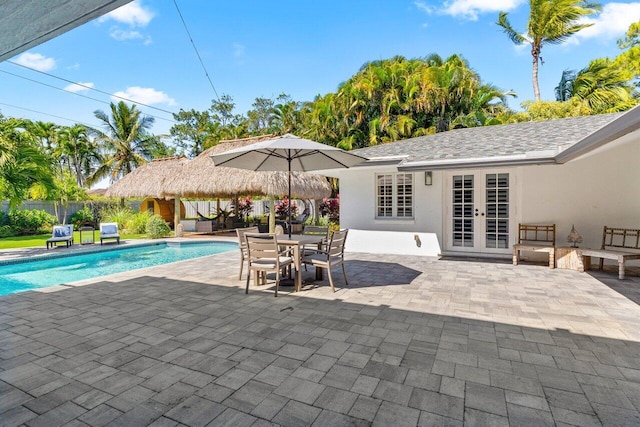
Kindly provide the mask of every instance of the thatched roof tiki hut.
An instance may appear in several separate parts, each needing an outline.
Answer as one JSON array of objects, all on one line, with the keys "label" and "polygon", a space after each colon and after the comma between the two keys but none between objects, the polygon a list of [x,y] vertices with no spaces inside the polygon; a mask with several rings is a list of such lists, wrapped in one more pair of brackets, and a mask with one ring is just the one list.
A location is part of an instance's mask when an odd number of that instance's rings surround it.
[{"label": "thatched roof tiki hut", "polygon": [[[181,157],[155,160],[144,165],[122,178],[108,190],[107,196],[116,197],[141,197],[174,198],[177,207],[180,203],[179,197],[202,198],[235,198],[241,195],[280,197],[288,193],[287,172],[268,171],[260,172],[224,167],[215,167],[210,156],[267,139],[274,136],[261,136],[222,142],[206,150],[192,160]],[[292,177],[291,195],[298,198],[321,199],[330,195],[332,189],[324,176],[301,172],[293,172]],[[176,229],[180,218],[175,218]],[[273,223],[274,217],[273,213],[270,218]],[[179,206],[174,212],[180,212]]]},{"label": "thatched roof tiki hut", "polygon": [[174,207],[172,208],[174,229],[177,232],[181,214],[184,212],[184,207],[180,201],[179,194],[169,193],[165,190],[167,186],[167,182],[176,178],[179,174],[183,166],[190,161],[185,157],[171,157],[167,158],[154,160],[139,167],[119,180],[108,188],[105,194],[106,197],[119,197],[123,198],[132,197],[151,197],[157,199],[174,200]]}]

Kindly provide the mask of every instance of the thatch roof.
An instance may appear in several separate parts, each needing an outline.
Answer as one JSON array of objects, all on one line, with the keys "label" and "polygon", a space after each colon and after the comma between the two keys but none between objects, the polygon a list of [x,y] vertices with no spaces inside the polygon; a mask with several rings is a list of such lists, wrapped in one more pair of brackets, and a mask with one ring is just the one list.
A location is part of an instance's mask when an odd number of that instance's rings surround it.
[{"label": "thatch roof", "polygon": [[[166,192],[179,194],[185,197],[232,197],[238,194],[244,195],[285,196],[288,192],[288,179],[287,172],[271,171],[260,172],[226,167],[215,167],[210,155],[220,153],[274,137],[271,135],[261,136],[227,141],[222,141],[216,145],[206,150],[183,167],[179,176],[167,184]],[[293,172],[292,176],[291,197],[319,199],[330,196],[331,191],[330,186],[325,177],[316,174]]]},{"label": "thatch roof", "polygon": [[166,191],[167,182],[174,179],[179,175],[181,170],[190,160],[185,157],[171,157],[151,161],[137,168],[133,171],[123,177],[108,188],[105,194],[106,197],[143,197],[166,198],[173,198],[174,194]]},{"label": "thatch roof", "polygon": [[[130,173],[111,186],[106,193],[106,197],[145,197],[168,198],[178,195],[182,197],[205,198],[215,197],[225,198],[240,195],[269,196],[285,196],[288,192],[288,179],[287,172],[270,171],[260,172],[224,167],[215,167],[210,155],[220,153],[273,137],[273,135],[262,136],[221,142],[208,149],[192,160],[181,157],[175,157],[151,161]],[[324,176],[301,172],[292,172],[291,197],[302,198],[321,199],[330,195],[332,189]]]}]

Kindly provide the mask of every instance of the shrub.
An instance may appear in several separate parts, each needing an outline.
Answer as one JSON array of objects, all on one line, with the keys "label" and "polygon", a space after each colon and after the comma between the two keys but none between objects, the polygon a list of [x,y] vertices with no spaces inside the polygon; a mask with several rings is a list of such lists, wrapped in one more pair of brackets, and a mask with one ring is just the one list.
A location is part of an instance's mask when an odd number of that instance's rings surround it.
[{"label": "shrub", "polygon": [[14,231],[11,226],[7,225],[0,225],[0,238],[7,237],[12,237],[16,235]]},{"label": "shrub", "polygon": [[82,225],[86,223],[92,223],[95,227],[95,220],[93,211],[90,207],[85,205],[83,208],[77,211],[71,216],[70,223],[74,225],[74,230],[79,230]]},{"label": "shrub", "polygon": [[106,207],[102,210],[100,218],[100,222],[113,222],[117,223],[119,229],[124,229],[127,223],[132,220],[134,213],[129,207],[111,206],[110,207]]},{"label": "shrub", "polygon": [[52,215],[43,210],[13,210],[9,212],[6,225],[10,226],[15,234],[13,235],[30,235],[42,233],[51,229],[52,225],[56,223],[56,218]]},{"label": "shrub", "polygon": [[169,227],[161,216],[155,214],[150,216],[149,215],[146,225],[146,232],[147,236],[153,239],[158,238],[164,237],[168,236],[171,232]]},{"label": "shrub", "polygon": [[291,207],[289,207],[289,200],[286,196],[282,201],[278,202],[275,207],[275,212],[278,217],[282,219],[288,219],[290,212],[293,217],[297,214],[297,204],[295,200],[291,203]]},{"label": "shrub", "polygon": [[340,205],[339,198],[331,199],[326,197],[319,206],[320,213],[323,217],[327,216],[330,222],[339,222],[340,212]]},{"label": "shrub", "polygon": [[130,217],[125,224],[125,228],[129,233],[134,234],[142,234],[146,233],[147,224],[150,216],[149,212],[145,211],[146,212],[131,213]]}]

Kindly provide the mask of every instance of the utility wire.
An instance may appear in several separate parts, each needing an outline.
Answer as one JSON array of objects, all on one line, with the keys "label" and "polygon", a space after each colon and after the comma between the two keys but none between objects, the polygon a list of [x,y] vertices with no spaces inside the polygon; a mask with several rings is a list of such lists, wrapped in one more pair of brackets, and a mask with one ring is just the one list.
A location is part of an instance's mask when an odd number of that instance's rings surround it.
[{"label": "utility wire", "polygon": [[176,0],[172,0],[176,8],[190,41],[197,56],[207,78],[214,93],[217,100],[220,101],[220,99],[207,70],[197,48],[193,39],[190,33]]},{"label": "utility wire", "polygon": [[52,117],[59,119],[65,120],[74,123],[78,123],[90,128],[95,128],[96,126],[76,120],[43,112],[10,104],[6,103],[0,102],[0,105],[8,106],[9,107],[30,112]]},{"label": "utility wire", "polygon": [[[108,105],[111,103],[105,101],[82,94],[68,90],[33,79],[3,70],[0,69],[0,72],[7,74],[35,83],[58,90],[62,91],[91,100]],[[146,114],[154,118],[174,123],[178,123],[174,120],[162,117]],[[90,88],[84,85],[78,84],[83,87]]]},{"label": "utility wire", "polygon": [[110,96],[129,102],[140,105],[159,111],[169,114],[173,115],[174,113],[168,110],[146,104],[127,98],[123,97],[92,87],[76,82],[42,71],[20,64],[9,60],[7,62],[20,67],[60,80],[91,90]]}]

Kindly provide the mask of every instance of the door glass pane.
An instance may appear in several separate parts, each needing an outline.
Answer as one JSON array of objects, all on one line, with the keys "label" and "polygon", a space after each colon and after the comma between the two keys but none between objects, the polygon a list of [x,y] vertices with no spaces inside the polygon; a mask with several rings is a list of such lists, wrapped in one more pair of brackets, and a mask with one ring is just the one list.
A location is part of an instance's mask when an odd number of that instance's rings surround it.
[{"label": "door glass pane", "polygon": [[510,206],[509,193],[509,189],[510,181],[508,172],[498,174],[486,174],[486,180],[487,186],[486,190],[485,211],[486,215],[485,224],[485,239],[487,248],[502,249],[507,249],[509,246],[509,210]]},{"label": "door glass pane", "polygon": [[454,175],[452,181],[452,212],[453,216],[452,231],[452,238],[453,246],[466,247],[474,247],[474,175]]}]

